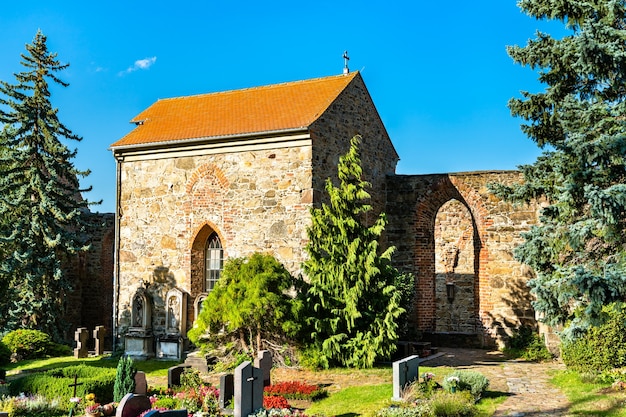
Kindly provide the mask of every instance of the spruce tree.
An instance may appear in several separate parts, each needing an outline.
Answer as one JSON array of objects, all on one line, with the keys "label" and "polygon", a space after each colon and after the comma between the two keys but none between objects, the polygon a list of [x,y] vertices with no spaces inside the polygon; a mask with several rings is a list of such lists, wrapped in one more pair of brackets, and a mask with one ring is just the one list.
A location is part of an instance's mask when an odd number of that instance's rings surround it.
[{"label": "spruce tree", "polygon": [[318,352],[318,360],[323,367],[337,364],[352,367],[371,367],[376,359],[387,358],[396,348],[398,325],[396,321],[404,311],[400,304],[401,294],[393,284],[400,274],[390,264],[393,247],[380,253],[379,241],[386,224],[386,217],[382,212],[371,225],[366,224],[367,216],[372,209],[368,203],[370,196],[367,191],[370,184],[364,181],[358,148],[361,137],[354,136],[348,153],[341,157],[338,166],[339,187],[334,186],[331,180],[327,179],[325,187],[330,203],[311,210],[312,223],[307,232],[309,241],[306,247],[309,257],[302,265],[309,283],[304,299],[309,315],[313,345]]},{"label": "spruce tree", "polygon": [[509,104],[512,114],[525,120],[522,131],[544,151],[533,164],[520,166],[525,183],[512,186],[493,186],[494,192],[510,201],[525,202],[535,199],[545,202],[538,225],[524,235],[525,241],[516,251],[517,258],[534,269],[537,276],[528,283],[536,298],[535,308],[549,325],[565,324],[568,336],[575,337],[590,326],[600,324],[604,318],[601,307],[626,296],[625,216],[626,204],[626,10],[624,1],[608,0],[581,1],[523,0],[518,5],[532,17],[562,22],[566,34],[558,39],[541,32],[525,46],[508,47],[508,53],[515,62],[537,71],[546,90],[537,93],[523,92],[521,98],[512,99]]},{"label": "spruce tree", "polygon": [[16,84],[0,81],[0,122],[3,126],[0,135],[0,197],[0,250],[5,254],[0,261],[0,277],[8,286],[6,298],[2,299],[4,316],[3,328],[31,328],[41,330],[59,338],[66,330],[61,321],[65,308],[66,297],[71,288],[71,280],[65,270],[71,257],[87,249],[82,234],[85,223],[82,215],[89,203],[81,195],[78,178],[89,173],[76,170],[71,161],[77,152],[69,150],[62,140],[82,140],[59,121],[56,108],[52,107],[49,82],[64,87],[68,86],[54,74],[68,67],[56,59],[57,54],[49,52],[46,37],[38,30],[32,44],[28,44],[21,63],[26,70],[15,74]]}]

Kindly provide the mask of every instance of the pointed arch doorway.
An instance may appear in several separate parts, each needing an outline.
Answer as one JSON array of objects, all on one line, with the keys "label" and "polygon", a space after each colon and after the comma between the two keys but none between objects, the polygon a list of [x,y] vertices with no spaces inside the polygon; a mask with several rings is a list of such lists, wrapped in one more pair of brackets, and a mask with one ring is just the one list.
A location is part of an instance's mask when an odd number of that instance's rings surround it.
[{"label": "pointed arch doorway", "polygon": [[478,312],[476,268],[478,256],[475,243],[476,239],[476,232],[471,213],[465,204],[456,199],[451,199],[440,207],[436,215],[434,229],[435,251],[435,317],[435,333],[477,333]]}]

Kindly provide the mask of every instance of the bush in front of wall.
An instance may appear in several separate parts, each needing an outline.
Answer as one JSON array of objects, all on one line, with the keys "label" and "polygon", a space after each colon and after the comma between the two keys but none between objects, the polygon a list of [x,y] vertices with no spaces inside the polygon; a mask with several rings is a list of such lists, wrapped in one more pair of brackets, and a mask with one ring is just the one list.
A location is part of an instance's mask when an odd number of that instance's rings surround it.
[{"label": "bush in front of wall", "polygon": [[543,339],[532,326],[523,325],[517,328],[514,334],[510,337],[504,350],[504,352],[511,356],[516,358],[520,357],[529,361],[540,362],[553,359],[553,356],[546,347]]},{"label": "bush in front of wall", "polygon": [[64,347],[52,341],[49,335],[38,330],[24,329],[19,329],[10,332],[3,337],[2,342],[18,359],[34,359],[69,354],[69,347]]},{"label": "bush in front of wall", "polygon": [[592,327],[582,336],[575,340],[563,342],[561,348],[562,360],[568,368],[580,372],[597,373],[615,368],[626,367],[626,304],[620,303],[614,303],[603,308],[603,313],[606,318],[605,323],[597,327]]}]

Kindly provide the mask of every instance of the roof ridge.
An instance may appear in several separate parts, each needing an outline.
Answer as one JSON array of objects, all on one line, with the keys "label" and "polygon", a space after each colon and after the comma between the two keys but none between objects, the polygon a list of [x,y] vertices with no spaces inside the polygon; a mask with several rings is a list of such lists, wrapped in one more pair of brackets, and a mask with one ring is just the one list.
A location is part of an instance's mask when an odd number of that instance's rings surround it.
[{"label": "roof ridge", "polygon": [[350,77],[352,78],[357,75],[360,71],[355,71],[348,74],[341,74],[322,77],[318,77],[310,79],[283,82],[259,86],[241,88],[222,91],[195,94],[183,96],[170,97],[161,99],[160,97],[157,101],[171,101],[188,99],[193,98],[199,98],[216,95],[223,95],[248,91],[259,90],[301,84],[324,81],[334,78],[345,77]]}]

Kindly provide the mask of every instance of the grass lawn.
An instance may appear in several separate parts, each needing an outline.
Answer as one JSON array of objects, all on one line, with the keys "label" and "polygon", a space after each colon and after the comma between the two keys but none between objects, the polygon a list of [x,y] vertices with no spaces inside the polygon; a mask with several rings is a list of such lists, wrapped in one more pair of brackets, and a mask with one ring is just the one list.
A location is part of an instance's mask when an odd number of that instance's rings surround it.
[{"label": "grass lawn", "polygon": [[389,404],[393,390],[391,382],[390,384],[372,385],[365,385],[349,387],[330,395],[330,396],[315,403],[310,407],[305,410],[308,415],[343,416],[344,417],[361,415],[366,417],[374,415],[376,411]]},{"label": "grass lawn", "polygon": [[[359,385],[346,386],[335,392],[331,392],[328,397],[314,403],[304,411],[308,415],[317,415],[347,417],[361,416],[366,417],[371,417],[379,410],[390,405],[393,392],[392,383],[367,384],[368,379],[371,380],[375,377],[384,376],[391,380],[391,369],[353,370],[338,369],[334,370],[320,371],[317,375],[325,375],[326,379],[335,378],[342,378],[342,376],[349,376],[349,380],[339,379],[345,385],[351,383]],[[483,398],[477,403],[478,417],[491,417],[496,409],[507,397],[506,393],[487,391]],[[427,372],[432,372],[440,375],[440,379],[454,369],[442,367],[435,368],[420,367],[420,374]]]},{"label": "grass lawn", "polygon": [[[46,359],[26,360],[6,365],[3,368],[7,370],[7,376],[15,375],[21,372],[34,372],[82,364],[99,367],[108,368],[117,368],[118,358],[112,358],[108,356],[93,357],[77,359],[72,356],[65,356]],[[148,380],[152,377],[167,377],[167,371],[169,367],[179,364],[179,361],[146,360],[147,361],[138,361],[134,362],[136,368],[141,371],[145,372]]]},{"label": "grass lawn", "polygon": [[563,391],[571,403],[570,411],[573,415],[607,417],[626,417],[626,391],[612,391],[609,384],[600,384],[585,381],[578,373],[571,371],[561,371],[556,373],[552,380],[552,382]]}]

